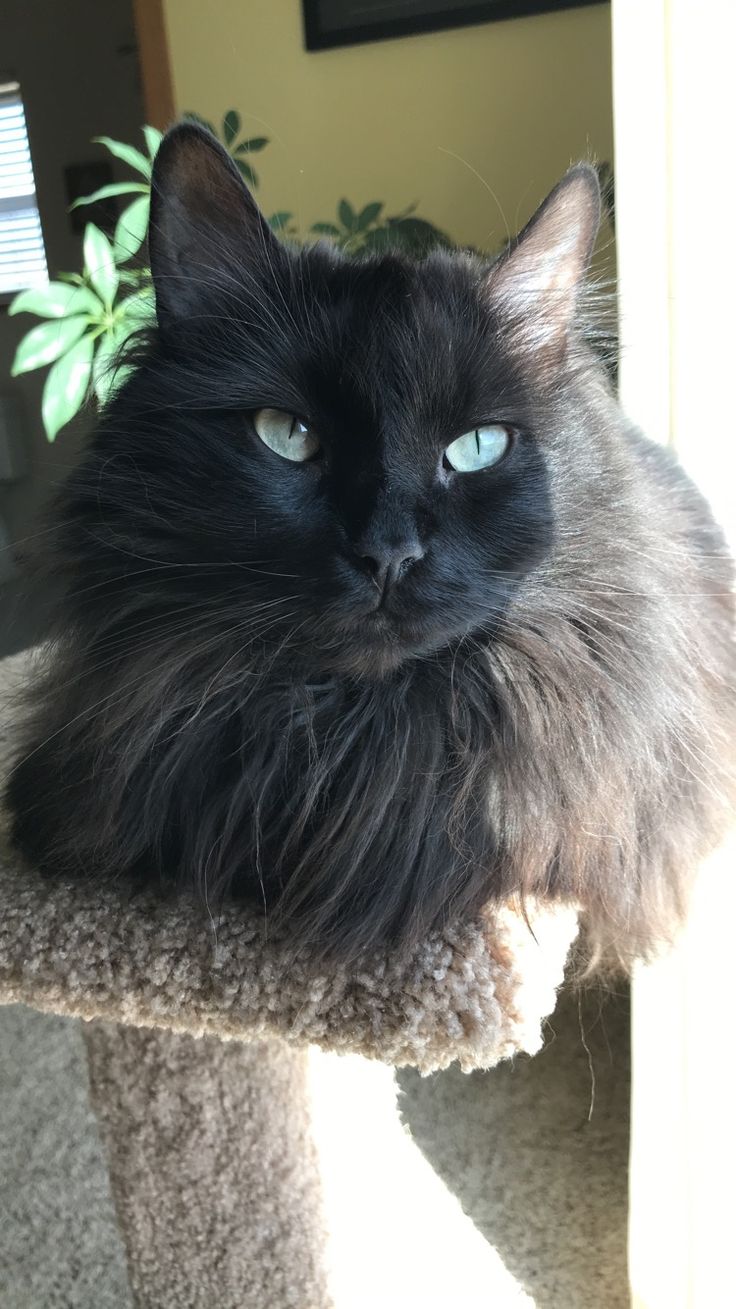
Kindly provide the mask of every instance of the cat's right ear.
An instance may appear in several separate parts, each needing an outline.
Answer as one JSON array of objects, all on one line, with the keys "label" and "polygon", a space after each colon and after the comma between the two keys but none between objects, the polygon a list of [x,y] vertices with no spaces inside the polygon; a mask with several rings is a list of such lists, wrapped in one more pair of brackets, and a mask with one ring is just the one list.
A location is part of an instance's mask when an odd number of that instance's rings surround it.
[{"label": "cat's right ear", "polygon": [[284,252],[245,185],[232,159],[214,137],[199,125],[187,122],[173,127],[163,138],[155,159],[152,176],[149,251],[159,322],[190,317],[204,310],[219,293],[232,291],[237,268],[244,265],[253,273],[257,264],[270,264]]}]

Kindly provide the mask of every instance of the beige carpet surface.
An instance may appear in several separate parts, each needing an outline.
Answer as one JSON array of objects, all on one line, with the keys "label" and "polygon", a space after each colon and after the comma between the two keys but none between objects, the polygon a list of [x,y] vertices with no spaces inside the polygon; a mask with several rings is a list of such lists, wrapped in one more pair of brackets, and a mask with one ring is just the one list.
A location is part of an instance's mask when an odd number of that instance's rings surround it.
[{"label": "beige carpet surface", "polygon": [[311,1137],[305,1051],[285,1050],[281,1042],[247,1044],[92,1022],[83,1031],[88,1050],[91,1095],[106,1146],[118,1216],[126,1237],[130,1278],[136,1304],[194,1309],[211,1304],[219,1309],[254,1309],[273,1304],[285,1309],[332,1309],[322,1262],[325,1243],[317,1162]]},{"label": "beige carpet surface", "polygon": [[[626,1238],[629,1062],[627,996],[583,997],[582,1022],[576,997],[565,993],[547,1028],[544,1050],[533,1059],[523,1057],[485,1073],[462,1074],[454,1068],[423,1078],[409,1068],[399,1073],[401,1111],[416,1143],[438,1175],[463,1206],[468,1221],[496,1253],[519,1290],[514,1295],[506,1279],[480,1283],[473,1300],[446,1302],[448,1309],[516,1309],[521,1304],[542,1309],[628,1309]],[[12,1006],[0,1009],[0,1304],[3,1309],[131,1309],[133,1302],[114,1218],[104,1150],[90,1103],[80,1024]],[[409,1297],[396,1304],[388,1296],[380,1309],[426,1309],[426,1303]],[[243,1190],[242,1206],[247,1210],[250,1177],[236,1177],[231,1169],[228,1182]],[[436,1257],[451,1265],[457,1254],[448,1236]],[[372,1247],[363,1253],[371,1268],[380,1267],[386,1252]],[[201,1299],[201,1309],[211,1309],[212,1300]]]},{"label": "beige carpet surface", "polygon": [[4,1309],[133,1309],[123,1245],[117,1226],[105,1154],[97,1121],[90,1102],[85,1050],[79,1022],[40,1014],[21,1006],[0,1007],[0,1306]]}]

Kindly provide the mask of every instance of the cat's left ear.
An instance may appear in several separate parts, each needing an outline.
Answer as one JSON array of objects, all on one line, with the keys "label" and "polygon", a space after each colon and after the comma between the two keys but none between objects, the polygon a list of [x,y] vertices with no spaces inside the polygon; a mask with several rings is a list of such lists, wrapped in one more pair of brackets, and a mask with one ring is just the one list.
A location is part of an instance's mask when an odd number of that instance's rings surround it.
[{"label": "cat's left ear", "polygon": [[528,223],[490,270],[486,285],[488,297],[504,319],[517,329],[520,338],[535,349],[556,355],[563,351],[581,287],[592,253],[600,222],[601,207],[599,182],[594,167],[581,163],[571,168],[549,195]]},{"label": "cat's left ear", "polygon": [[190,317],[202,312],[218,293],[232,293],[236,285],[238,268],[246,267],[250,279],[258,267],[271,266],[284,252],[245,185],[232,159],[208,130],[187,121],[168,130],[159,148],[153,166],[149,236],[149,251],[159,322]]}]

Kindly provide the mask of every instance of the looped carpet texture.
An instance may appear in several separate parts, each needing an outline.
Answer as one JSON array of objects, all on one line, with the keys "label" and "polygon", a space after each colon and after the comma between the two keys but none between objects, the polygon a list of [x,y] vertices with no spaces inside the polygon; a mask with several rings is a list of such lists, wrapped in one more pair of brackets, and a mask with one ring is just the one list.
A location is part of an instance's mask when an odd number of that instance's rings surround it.
[{"label": "looped carpet texture", "polygon": [[[44,881],[9,849],[6,822],[0,837],[0,1000],[90,1019],[98,1018],[192,1034],[252,1040],[280,1037],[290,1042],[365,1055],[395,1065],[412,1064],[426,1073],[458,1061],[464,1070],[488,1067],[517,1051],[536,1052],[541,1042],[541,1022],[552,1010],[578,920],[573,907],[527,906],[528,921],[511,906],[489,907],[475,924],[452,926],[427,938],[407,959],[379,953],[357,971],[319,966],[305,954],[295,957],[286,937],[268,935],[262,916],[241,906],[230,907],[214,921],[194,899],[145,893],[132,897],[124,886]],[[12,708],[15,690],[33,673],[33,657],[24,654],[0,665],[0,693],[4,700],[0,746],[4,771],[12,758]]]},{"label": "looped carpet texture", "polygon": [[[304,955],[295,958],[286,937],[267,934],[262,916],[234,906],[214,920],[193,899],[131,894],[118,885],[46,880],[22,864],[7,840],[7,816],[0,815],[0,1001],[90,1020],[85,1027],[91,1094],[103,1137],[133,1300],[138,1309],[264,1309],[358,1309],[363,1277],[352,1256],[341,1253],[334,1235],[356,1206],[364,1182],[344,1165],[356,1132],[376,1156],[391,1159],[386,1185],[407,1195],[407,1210],[429,1191],[424,1180],[410,1189],[416,1154],[406,1153],[392,1084],[362,1076],[378,1065],[413,1065],[425,1074],[457,1061],[465,1071],[488,1067],[520,1051],[535,1053],[542,1043],[542,1022],[552,1011],[578,921],[575,907],[527,906],[528,921],[510,905],[491,907],[473,924],[457,925],[427,938],[408,959],[378,954],[358,970],[327,969]],[[16,691],[33,673],[32,654],[0,663],[0,786],[12,759]],[[356,1068],[344,1084],[363,1088],[360,1122],[350,1120],[337,1147],[338,1113],[345,1107],[334,1053],[354,1059]],[[308,1076],[308,1049],[327,1061],[326,1076]],[[436,1227],[446,1231],[446,1211],[437,1209]]]}]

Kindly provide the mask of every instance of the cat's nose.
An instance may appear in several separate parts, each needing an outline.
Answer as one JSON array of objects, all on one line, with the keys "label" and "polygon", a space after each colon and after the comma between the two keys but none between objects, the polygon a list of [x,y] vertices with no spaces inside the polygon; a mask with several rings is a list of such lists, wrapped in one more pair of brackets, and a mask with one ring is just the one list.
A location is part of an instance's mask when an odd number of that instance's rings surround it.
[{"label": "cat's nose", "polygon": [[417,538],[409,538],[392,545],[372,541],[356,546],[356,554],[370,574],[373,581],[381,593],[396,584],[406,573],[413,564],[424,557],[425,551]]}]

